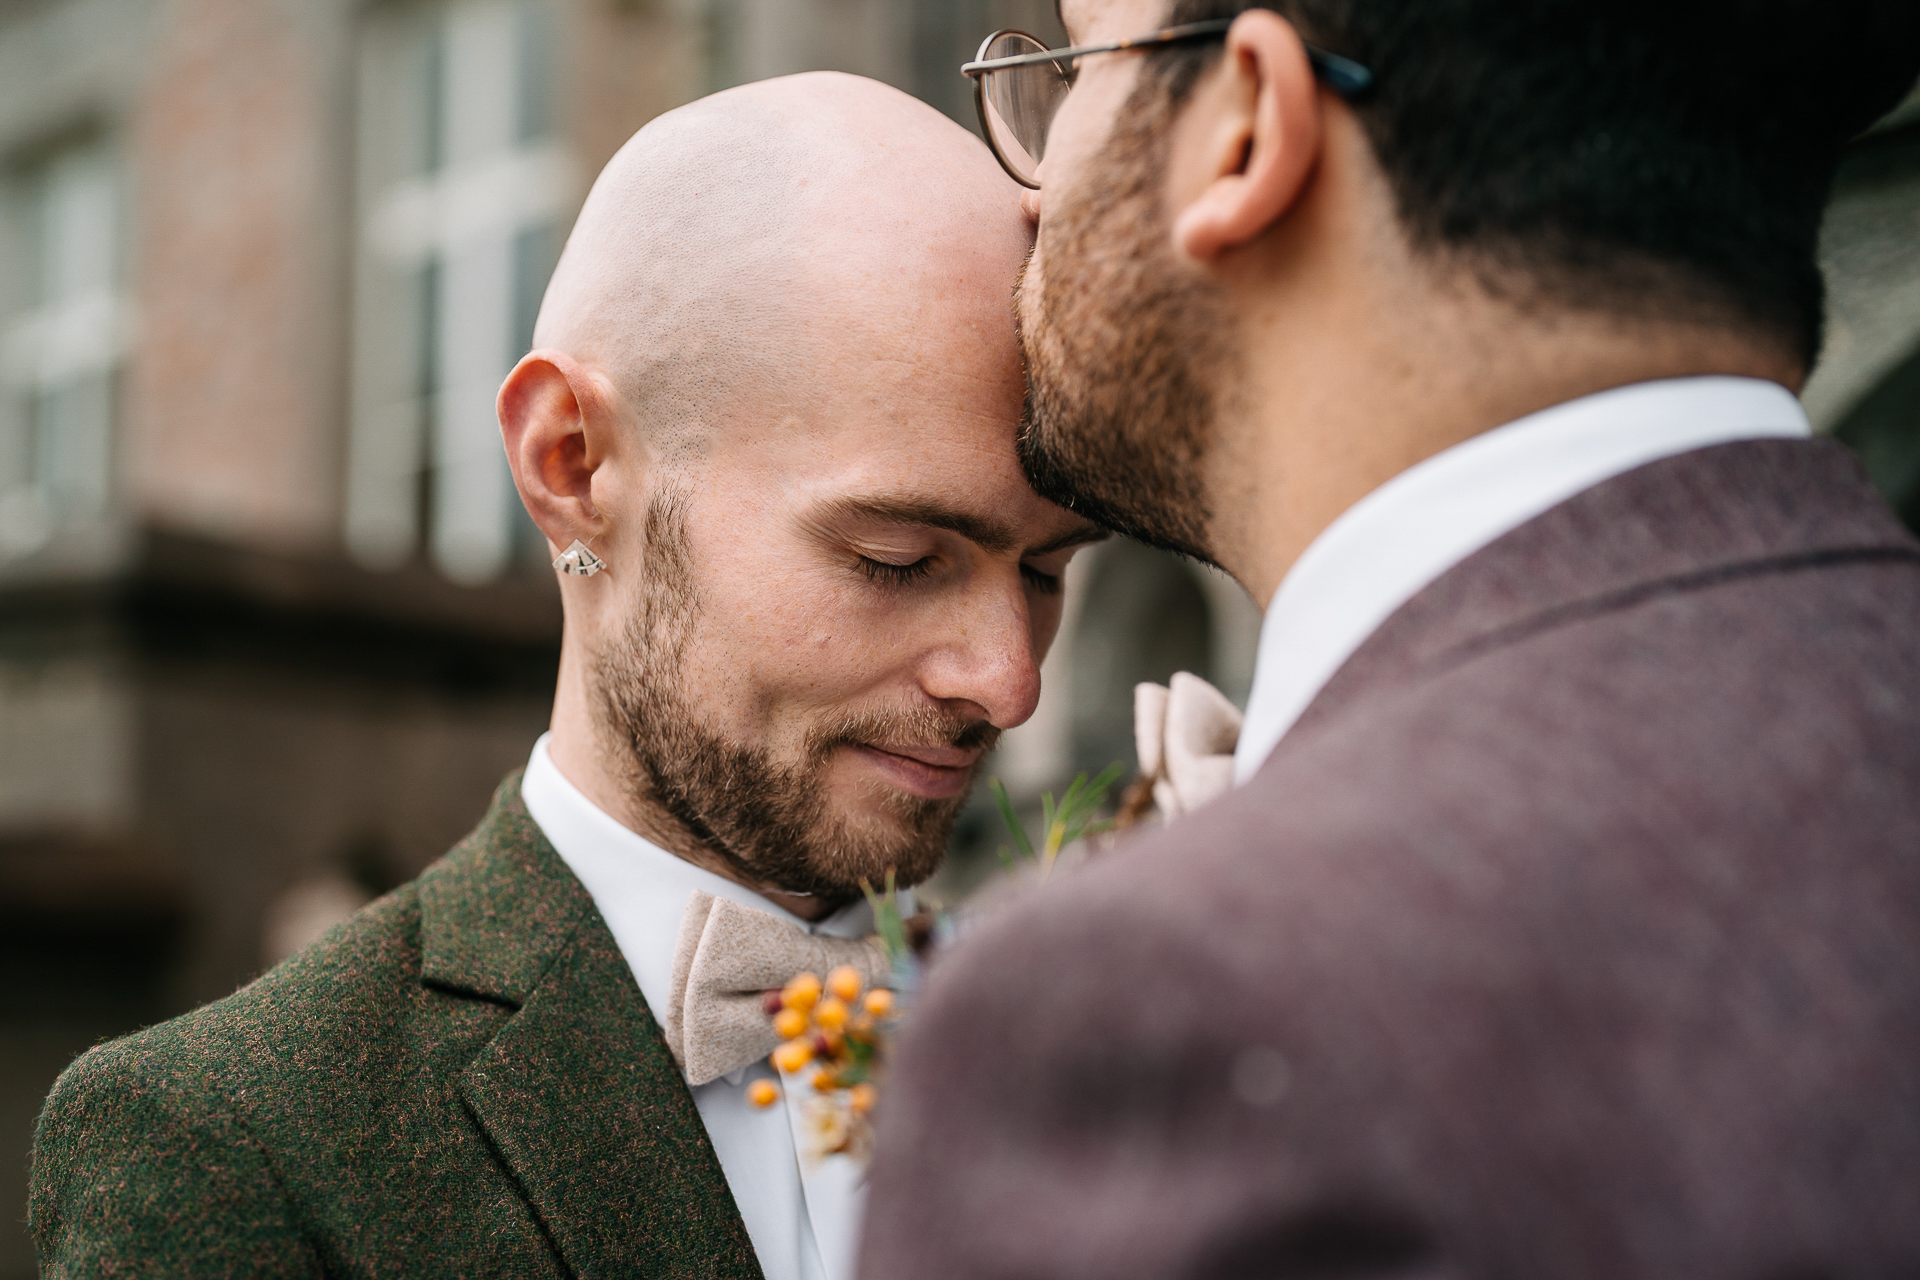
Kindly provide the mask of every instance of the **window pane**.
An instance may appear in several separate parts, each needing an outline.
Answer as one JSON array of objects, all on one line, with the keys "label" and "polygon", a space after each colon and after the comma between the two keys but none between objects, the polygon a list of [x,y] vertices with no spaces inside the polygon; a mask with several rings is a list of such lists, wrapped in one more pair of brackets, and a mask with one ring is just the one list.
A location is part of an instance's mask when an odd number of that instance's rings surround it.
[{"label": "window pane", "polygon": [[83,524],[95,518],[108,497],[115,374],[130,333],[127,306],[119,288],[121,187],[118,159],[104,140],[61,148],[37,164],[14,171],[5,183],[6,243],[13,264],[7,275],[4,320],[0,325],[0,396],[7,403],[0,415],[0,557],[29,553],[45,543],[60,524]]}]

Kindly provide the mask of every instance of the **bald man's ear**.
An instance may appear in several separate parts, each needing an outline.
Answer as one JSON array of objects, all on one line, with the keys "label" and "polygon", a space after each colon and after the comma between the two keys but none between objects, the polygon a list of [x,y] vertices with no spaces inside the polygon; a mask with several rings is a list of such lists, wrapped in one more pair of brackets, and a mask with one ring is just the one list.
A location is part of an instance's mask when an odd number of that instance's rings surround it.
[{"label": "bald man's ear", "polygon": [[1304,46],[1291,24],[1271,10],[1256,9],[1243,13],[1228,32],[1224,57],[1199,83],[1174,128],[1168,159],[1168,193],[1174,248],[1184,256],[1203,264],[1258,237],[1297,202],[1316,163],[1322,139],[1318,86]]},{"label": "bald man's ear", "polygon": [[590,543],[606,530],[606,521],[593,500],[593,476],[604,460],[606,433],[611,429],[615,392],[604,376],[557,350],[537,350],[522,358],[502,385],[496,402],[505,448],[516,487],[533,521],[556,547],[564,548],[576,539]]}]

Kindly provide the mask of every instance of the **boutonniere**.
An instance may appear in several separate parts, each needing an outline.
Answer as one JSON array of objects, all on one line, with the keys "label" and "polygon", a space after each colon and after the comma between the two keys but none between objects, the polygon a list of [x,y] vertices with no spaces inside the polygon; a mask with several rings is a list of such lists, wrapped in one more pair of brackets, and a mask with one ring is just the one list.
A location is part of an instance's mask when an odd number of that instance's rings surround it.
[{"label": "boutonniere", "polygon": [[[858,969],[844,965],[824,975],[800,972],[782,988],[765,992],[763,1008],[781,1042],[768,1059],[784,1082],[803,1081],[810,1088],[799,1104],[809,1160],[840,1154],[864,1161],[872,1150],[872,1122],[891,1052],[913,992],[917,990],[932,937],[953,933],[953,919],[944,915],[903,915],[894,874],[890,871],[882,891],[862,883],[891,970],[887,982],[866,983]],[[1029,867],[1042,879],[1052,872],[1063,850],[1113,827],[1101,814],[1108,792],[1124,768],[1118,762],[1094,778],[1079,774],[1057,803],[1051,792],[1043,794],[1039,842],[1030,839],[1002,782],[996,777],[988,785],[1015,846],[1000,849],[1001,860],[1011,871]],[[749,1102],[756,1107],[772,1106],[781,1096],[781,1087],[763,1078],[749,1087]]]},{"label": "boutonniere", "polygon": [[[801,1103],[801,1129],[807,1136],[807,1156],[814,1160],[842,1154],[864,1161],[872,1147],[872,1117],[888,1052],[901,1009],[896,990],[911,990],[917,982],[919,960],[910,940],[915,927],[900,912],[896,880],[890,871],[883,893],[862,882],[875,918],[876,931],[891,963],[893,986],[866,983],[859,971],[850,966],[837,967],[824,977],[804,971],[778,990],[766,992],[763,1007],[781,1041],[768,1060],[785,1081],[804,1079],[810,1091]],[[749,1089],[749,1101],[758,1108],[778,1101],[780,1090],[771,1080],[760,1080]]]}]

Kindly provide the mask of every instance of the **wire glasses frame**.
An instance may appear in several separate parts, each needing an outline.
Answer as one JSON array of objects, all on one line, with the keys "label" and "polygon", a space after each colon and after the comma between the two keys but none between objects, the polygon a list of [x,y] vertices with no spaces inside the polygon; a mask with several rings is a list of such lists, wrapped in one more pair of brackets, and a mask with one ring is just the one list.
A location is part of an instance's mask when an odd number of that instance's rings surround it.
[{"label": "wire glasses frame", "polygon": [[[1087,55],[1158,47],[1225,35],[1234,19],[1216,19],[1167,28],[1128,40],[1051,49],[1027,32],[1009,29],[994,32],[981,44],[975,60],[962,65],[961,72],[972,80],[983,135],[1005,170],[1022,186],[1039,189],[1038,170],[1053,116],[1075,81],[1074,60]],[[1373,85],[1373,72],[1356,61],[1307,45],[1308,58],[1317,76],[1342,97],[1355,98]]]}]

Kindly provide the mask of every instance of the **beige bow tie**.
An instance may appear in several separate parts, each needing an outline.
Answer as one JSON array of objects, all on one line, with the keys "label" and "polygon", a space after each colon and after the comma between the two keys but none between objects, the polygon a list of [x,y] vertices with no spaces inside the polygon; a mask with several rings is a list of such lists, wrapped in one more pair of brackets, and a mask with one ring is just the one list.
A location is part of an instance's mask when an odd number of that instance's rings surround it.
[{"label": "beige bow tie", "polygon": [[1218,690],[1202,679],[1184,671],[1172,675],[1169,687],[1143,682],[1135,688],[1135,734],[1140,773],[1153,781],[1154,801],[1165,821],[1195,809],[1231,789],[1233,777],[1233,754],[1242,724],[1242,712]]},{"label": "beige bow tie", "polygon": [[675,951],[669,1000],[660,1020],[671,1052],[692,1086],[700,1086],[767,1056],[780,1044],[763,1004],[765,991],[780,988],[797,975],[809,971],[823,978],[834,968],[848,964],[860,972],[866,985],[890,986],[891,968],[879,938],[849,939],[810,934],[770,914],[695,890],[685,909]]}]

